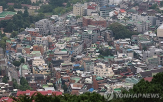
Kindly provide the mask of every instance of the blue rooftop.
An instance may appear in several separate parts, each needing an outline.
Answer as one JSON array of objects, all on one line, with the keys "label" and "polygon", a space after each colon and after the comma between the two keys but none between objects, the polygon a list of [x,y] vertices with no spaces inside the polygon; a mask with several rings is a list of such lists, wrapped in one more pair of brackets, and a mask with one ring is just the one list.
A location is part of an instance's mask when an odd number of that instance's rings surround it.
[{"label": "blue rooftop", "polygon": [[134,51],[131,49],[127,49],[127,51]]},{"label": "blue rooftop", "polygon": [[108,5],[111,7],[115,7],[115,5]]},{"label": "blue rooftop", "polygon": [[11,45],[14,46],[16,46],[16,44]]},{"label": "blue rooftop", "polygon": [[89,91],[92,92],[93,92],[94,88],[90,88]]},{"label": "blue rooftop", "polygon": [[74,67],[76,67],[80,66],[80,64],[74,64]]},{"label": "blue rooftop", "polygon": [[106,6],[102,6],[104,7],[100,7],[102,8],[106,8]]}]

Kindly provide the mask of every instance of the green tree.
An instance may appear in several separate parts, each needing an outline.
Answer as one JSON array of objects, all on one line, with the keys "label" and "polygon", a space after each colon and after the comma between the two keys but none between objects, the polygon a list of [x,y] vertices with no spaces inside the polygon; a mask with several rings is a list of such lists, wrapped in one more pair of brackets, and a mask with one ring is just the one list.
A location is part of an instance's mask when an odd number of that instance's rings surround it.
[{"label": "green tree", "polygon": [[14,8],[22,9],[20,8],[22,8],[21,3],[14,3]]},{"label": "green tree", "polygon": [[34,93],[34,94],[30,96],[28,95],[21,95],[17,97],[10,96],[10,98],[12,98],[14,102],[33,102],[34,98],[34,97],[36,93]]},{"label": "green tree", "polygon": [[15,11],[13,6],[9,6],[7,10],[7,11],[11,11],[15,12]]},{"label": "green tree", "polygon": [[113,56],[112,52],[108,49],[102,50],[104,49],[100,49],[99,51],[100,55],[105,56]]},{"label": "green tree", "polygon": [[0,75],[2,75],[2,68],[0,66]]},{"label": "green tree", "polygon": [[85,93],[80,95],[76,95],[66,94],[57,96],[53,94],[54,95],[42,95],[42,94],[38,92],[36,93],[30,97],[31,96],[23,95],[19,96],[16,98],[11,96],[12,99],[17,102],[34,102],[32,101],[39,102],[74,102],[72,101],[77,102],[106,102],[105,98],[103,98],[105,97],[99,94],[94,92],[92,93]]},{"label": "green tree", "polygon": [[[6,40],[9,39],[5,36],[1,38],[0,43],[0,47],[3,48],[4,52],[6,48]],[[3,35],[5,35],[4,33]]]},{"label": "green tree", "polygon": [[21,57],[20,62],[20,63],[24,63],[25,62],[23,57],[22,59]]},{"label": "green tree", "polygon": [[13,88],[16,89],[20,88],[19,87],[19,84],[18,86],[16,79],[12,79],[13,84]]},{"label": "green tree", "polygon": [[3,84],[4,83],[7,83],[9,79],[7,76],[4,76],[2,79]]},{"label": "green tree", "polygon": [[51,5],[42,5],[40,9],[39,10],[40,13],[52,12],[53,9]]},{"label": "green tree", "polygon": [[66,93],[68,89],[67,86],[68,85],[63,85],[64,94],[65,93]]},{"label": "green tree", "polygon": [[71,57],[71,62],[74,62],[75,61],[74,57]]},{"label": "green tree", "polygon": [[11,34],[12,39],[13,38],[17,36],[18,34],[18,32],[17,31],[13,31]]},{"label": "green tree", "polygon": [[31,90],[30,86],[28,85],[28,81],[23,77],[21,77],[20,80],[20,84],[19,89],[23,91],[30,90]]},{"label": "green tree", "polygon": [[21,62],[18,61],[14,61],[13,64],[14,66],[19,67],[21,63]]},{"label": "green tree", "polygon": [[147,47],[145,45],[142,49],[143,51],[147,51]]},{"label": "green tree", "polygon": [[139,34],[133,31],[128,30],[126,27],[118,23],[114,23],[110,25],[109,28],[113,31],[113,35],[115,38],[116,39],[130,38],[131,38],[132,35],[136,35]]},{"label": "green tree", "polygon": [[[162,88],[163,82],[161,81],[159,81],[163,79],[163,72],[162,72],[160,73],[159,73],[153,76],[153,78],[151,82],[145,81],[144,79],[140,80],[140,82],[133,86],[133,88],[128,91],[127,90],[123,90],[122,93],[135,94],[139,93],[144,94],[146,93],[159,94],[160,98],[127,98],[129,99],[125,98],[124,97],[123,102],[162,102],[163,100],[161,97],[163,96],[163,86]],[[120,99],[115,99],[116,101]]]},{"label": "green tree", "polygon": [[56,91],[57,89],[57,88],[54,82],[53,85],[53,86]]},{"label": "green tree", "polygon": [[160,1],[160,6],[163,7],[163,1]]},{"label": "green tree", "polygon": [[25,30],[26,29],[22,28],[21,27],[20,32],[25,31]]},{"label": "green tree", "polygon": [[26,7],[23,15],[24,17],[28,17],[29,15],[27,7]]},{"label": "green tree", "polygon": [[33,23],[29,26],[32,28],[35,28],[35,25]]},{"label": "green tree", "polygon": [[153,4],[150,8],[149,6],[149,9],[156,9],[157,8],[157,4]]},{"label": "green tree", "polygon": [[21,85],[25,85],[28,84],[27,80],[23,77],[20,78],[20,83]]}]

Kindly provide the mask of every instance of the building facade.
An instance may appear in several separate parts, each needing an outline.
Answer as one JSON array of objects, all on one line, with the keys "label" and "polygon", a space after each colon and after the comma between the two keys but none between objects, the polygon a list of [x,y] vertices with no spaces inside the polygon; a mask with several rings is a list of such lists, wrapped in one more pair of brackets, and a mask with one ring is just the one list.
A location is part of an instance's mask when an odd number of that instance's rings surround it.
[{"label": "building facade", "polygon": [[77,16],[83,16],[84,14],[84,5],[82,4],[76,3],[78,4],[74,4],[73,7],[73,14],[75,14]]}]

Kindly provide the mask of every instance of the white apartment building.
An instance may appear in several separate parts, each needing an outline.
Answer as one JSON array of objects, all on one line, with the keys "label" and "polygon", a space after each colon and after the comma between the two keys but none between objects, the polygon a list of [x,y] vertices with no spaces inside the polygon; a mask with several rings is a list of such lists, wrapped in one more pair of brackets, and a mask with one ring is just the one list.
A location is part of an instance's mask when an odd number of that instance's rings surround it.
[{"label": "white apartment building", "polygon": [[42,45],[46,45],[47,47],[48,43],[48,37],[44,37],[46,36],[42,37],[36,37],[35,44]]},{"label": "white apartment building", "polygon": [[96,75],[101,77],[112,76],[114,75],[114,73],[111,67],[110,66],[106,66],[106,64],[102,63],[97,63],[97,66],[94,67],[94,74],[96,74]]},{"label": "white apartment building", "polygon": [[157,28],[157,36],[159,37],[163,37],[163,24]]},{"label": "white apartment building", "polygon": [[35,57],[33,61],[32,60],[32,65],[35,66],[44,66],[45,62],[45,60],[39,57]]},{"label": "white apartment building", "polygon": [[83,16],[84,14],[84,4],[76,3],[78,4],[74,4],[73,7],[73,14],[77,16]]},{"label": "white apartment building", "polygon": [[49,20],[47,19],[43,19],[35,23],[35,28],[39,28],[39,33],[43,35],[48,35],[46,34],[50,33],[50,25],[53,23]]}]

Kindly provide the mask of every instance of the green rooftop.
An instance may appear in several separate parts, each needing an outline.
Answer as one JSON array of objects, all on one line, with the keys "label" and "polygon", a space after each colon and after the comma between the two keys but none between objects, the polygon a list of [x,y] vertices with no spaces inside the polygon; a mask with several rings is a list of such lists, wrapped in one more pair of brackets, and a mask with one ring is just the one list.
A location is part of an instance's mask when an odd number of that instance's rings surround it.
[{"label": "green rooftop", "polygon": [[68,51],[66,49],[62,49],[61,51]]},{"label": "green rooftop", "polygon": [[72,63],[61,63],[62,66],[67,65],[72,65]]},{"label": "green rooftop", "polygon": [[99,91],[103,92],[106,92],[106,89],[104,88]]},{"label": "green rooftop", "polygon": [[41,86],[44,88],[49,87],[47,86],[49,85],[45,84]]},{"label": "green rooftop", "polygon": [[115,88],[114,91],[117,91],[115,92],[120,91],[122,90],[119,88]]},{"label": "green rooftop", "polygon": [[42,52],[39,51],[32,51],[31,54],[38,54]]},{"label": "green rooftop", "polygon": [[82,78],[78,77],[73,77],[70,79],[75,80],[75,84],[76,83]]},{"label": "green rooftop", "polygon": [[28,70],[28,65],[25,65],[25,63],[22,67],[23,70]]},{"label": "green rooftop", "polygon": [[12,16],[16,14],[17,12],[5,11],[1,13],[0,14],[0,18],[4,18],[8,15]]},{"label": "green rooftop", "polygon": [[96,77],[96,80],[103,80],[103,78],[101,77]]},{"label": "green rooftop", "polygon": [[32,46],[28,45],[27,44],[26,48],[30,48]]},{"label": "green rooftop", "polygon": [[11,43],[11,40],[6,40],[6,42]]},{"label": "green rooftop", "polygon": [[53,83],[47,83],[47,85],[53,85]]}]

